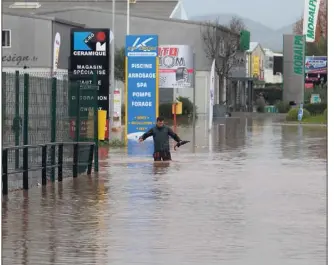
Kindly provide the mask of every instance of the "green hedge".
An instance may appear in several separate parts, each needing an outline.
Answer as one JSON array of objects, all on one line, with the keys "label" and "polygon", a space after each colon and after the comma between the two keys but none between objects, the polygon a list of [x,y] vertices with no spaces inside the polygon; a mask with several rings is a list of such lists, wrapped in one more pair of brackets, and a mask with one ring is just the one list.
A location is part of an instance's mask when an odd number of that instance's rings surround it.
[{"label": "green hedge", "polygon": [[282,100],[283,96],[282,88],[278,86],[276,87],[259,88],[255,88],[254,90],[254,94],[257,95],[260,93],[262,93],[264,97],[264,98],[268,105],[275,105],[276,102]]},{"label": "green hedge", "polygon": [[[180,102],[182,102],[182,116],[192,116],[193,110],[193,104],[188,97],[179,97],[176,99]],[[173,117],[172,110],[172,104],[174,103],[164,103],[159,105],[159,114],[165,117],[166,118],[171,118]],[[195,109],[195,113],[197,108],[197,106]]]},{"label": "green hedge", "polygon": [[277,109],[279,113],[288,113],[291,108],[290,104],[286,102],[280,101],[278,101],[275,105],[275,106]]},{"label": "green hedge", "polygon": [[322,88],[316,87],[312,89],[305,89],[304,92],[304,100],[305,104],[310,103],[310,99],[312,94],[319,94],[320,98],[321,98],[321,102],[326,103],[327,101],[327,88]]},{"label": "green hedge", "polygon": [[316,115],[323,114],[324,112],[327,108],[327,103],[316,103],[314,104],[305,104],[304,107],[306,109],[310,112],[311,115]]},{"label": "green hedge", "polygon": [[159,114],[163,116],[168,119],[168,118],[172,118],[173,114],[172,116],[172,103],[164,103],[159,105]]},{"label": "green hedge", "polygon": [[[291,108],[287,114],[286,119],[288,121],[298,121],[298,114],[299,108],[292,108],[292,110]],[[308,110],[306,109],[302,109],[304,110],[303,115],[302,121],[303,120],[310,117],[311,116]]]}]

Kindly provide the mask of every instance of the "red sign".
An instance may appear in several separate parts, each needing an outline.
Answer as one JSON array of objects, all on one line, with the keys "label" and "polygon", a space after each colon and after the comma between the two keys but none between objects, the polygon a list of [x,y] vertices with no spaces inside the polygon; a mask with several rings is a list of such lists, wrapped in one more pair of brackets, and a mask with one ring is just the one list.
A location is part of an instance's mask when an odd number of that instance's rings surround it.
[{"label": "red sign", "polygon": [[165,56],[176,56],[174,57],[178,56],[179,52],[179,48],[173,47],[159,47],[158,49],[158,53],[160,57]]},{"label": "red sign", "polygon": [[305,83],[305,88],[310,89],[312,89],[314,87],[313,84],[314,83]]}]

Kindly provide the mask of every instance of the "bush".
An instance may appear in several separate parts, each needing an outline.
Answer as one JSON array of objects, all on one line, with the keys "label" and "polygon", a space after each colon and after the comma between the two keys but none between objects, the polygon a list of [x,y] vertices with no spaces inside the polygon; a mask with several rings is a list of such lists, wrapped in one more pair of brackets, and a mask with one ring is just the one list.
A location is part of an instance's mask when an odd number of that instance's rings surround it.
[{"label": "bush", "polygon": [[283,93],[282,92],[282,88],[278,86],[274,87],[260,88],[255,88],[254,91],[255,95],[262,93],[266,102],[269,104],[267,105],[274,105],[277,101],[281,101],[283,97],[282,98]]},{"label": "bush", "polygon": [[311,115],[319,115],[323,113],[324,113],[324,112],[327,108],[327,103],[317,103],[313,104],[305,104],[304,107],[306,109],[310,112]]},{"label": "bush", "polygon": [[256,108],[257,112],[265,113],[263,112],[265,112],[265,108],[266,104],[264,99],[263,97],[259,97],[256,101]]},{"label": "bush", "polygon": [[276,103],[275,106],[277,109],[279,113],[288,113],[291,108],[290,104],[287,102],[280,101]]},{"label": "bush", "polygon": [[321,102],[326,103],[327,101],[327,88],[324,88],[316,87],[312,89],[305,89],[304,92],[304,100],[305,104],[308,103],[310,103],[310,99],[312,94],[319,94],[320,98],[321,98]]},{"label": "bush", "polygon": [[[190,115],[192,116],[194,108],[194,104],[192,103],[188,97],[178,97],[177,100],[181,102],[182,102],[182,115]],[[197,109],[196,105],[195,108],[195,114],[196,116]]]},{"label": "bush", "polygon": [[164,103],[159,105],[159,115],[161,115],[168,119],[172,118],[173,114],[172,116],[172,103]]},{"label": "bush", "polygon": [[323,113],[323,114],[327,121],[327,107],[324,112]]},{"label": "bush", "polygon": [[[299,108],[292,108],[292,110],[291,108],[287,114],[286,119],[288,121],[298,121],[298,114]],[[303,120],[310,117],[311,116],[308,110],[307,109],[303,109],[303,116],[302,120]]]}]

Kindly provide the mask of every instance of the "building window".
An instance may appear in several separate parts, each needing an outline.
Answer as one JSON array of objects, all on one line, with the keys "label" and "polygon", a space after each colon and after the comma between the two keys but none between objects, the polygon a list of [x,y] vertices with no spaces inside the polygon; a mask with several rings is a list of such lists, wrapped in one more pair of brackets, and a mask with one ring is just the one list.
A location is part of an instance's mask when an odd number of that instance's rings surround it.
[{"label": "building window", "polygon": [[5,48],[10,48],[11,46],[11,31],[9,30],[2,30],[2,47]]}]

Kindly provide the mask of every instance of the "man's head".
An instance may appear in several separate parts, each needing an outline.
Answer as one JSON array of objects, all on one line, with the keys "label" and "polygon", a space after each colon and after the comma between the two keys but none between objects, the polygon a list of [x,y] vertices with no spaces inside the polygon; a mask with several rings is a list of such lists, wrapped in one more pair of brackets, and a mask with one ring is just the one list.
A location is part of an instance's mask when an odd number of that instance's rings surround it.
[{"label": "man's head", "polygon": [[158,117],[157,118],[156,123],[157,127],[160,127],[164,126],[164,117],[160,116]]}]

